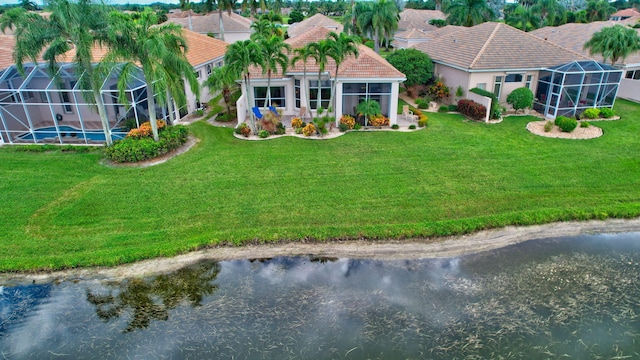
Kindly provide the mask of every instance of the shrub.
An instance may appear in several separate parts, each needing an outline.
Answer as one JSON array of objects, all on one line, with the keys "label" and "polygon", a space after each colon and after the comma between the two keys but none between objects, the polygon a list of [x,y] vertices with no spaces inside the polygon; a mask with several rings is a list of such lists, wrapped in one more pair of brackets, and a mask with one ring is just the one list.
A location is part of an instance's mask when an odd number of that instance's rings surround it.
[{"label": "shrub", "polygon": [[275,134],[280,135],[282,135],[286,133],[286,129],[284,125],[280,122],[276,125],[276,127]]},{"label": "shrub", "polygon": [[399,125],[398,124],[394,124],[390,127],[395,130],[399,129]]},{"label": "shrub", "polygon": [[448,110],[451,112],[453,112],[457,111],[457,105],[453,104],[452,104],[448,106]]},{"label": "shrub", "polygon": [[357,123],[355,124],[353,129],[356,130],[360,130],[362,126],[361,124]]},{"label": "shrub", "polygon": [[442,113],[450,111],[449,110],[449,106],[444,105],[439,107],[438,112]]},{"label": "shrub", "polygon": [[258,136],[261,138],[265,138],[269,137],[270,133],[266,130],[263,129],[258,132]]},{"label": "shrub", "polygon": [[555,120],[555,125],[557,125],[564,132],[572,132],[577,126],[577,121],[576,119],[563,116],[558,116]]},{"label": "shrub", "polygon": [[418,126],[421,127],[426,127],[428,122],[428,117],[425,115],[421,115],[418,121]]},{"label": "shrub", "polygon": [[157,142],[148,137],[141,138],[129,137],[119,140],[114,141],[113,144],[105,148],[105,156],[115,162],[137,162],[155,158],[174,150],[181,146],[187,141],[188,135],[188,130],[185,126],[177,125],[166,129],[159,134],[159,141]]},{"label": "shrub", "polygon": [[411,124],[409,127],[409,129],[414,130],[412,129],[416,129],[416,125],[415,124]]},{"label": "shrub", "polygon": [[294,117],[291,122],[292,127],[298,129],[296,128],[301,128],[303,123],[301,118],[297,117]]},{"label": "shrub", "polygon": [[590,126],[589,122],[585,121],[584,121],[580,123],[580,127],[583,128],[588,128]]},{"label": "shrub", "polygon": [[458,103],[457,107],[459,112],[473,119],[478,120],[483,120],[486,116],[486,111],[487,111],[486,107],[482,105],[471,100],[465,99],[461,99]]},{"label": "shrub", "polygon": [[387,126],[389,125],[389,119],[386,117],[382,115],[374,115],[369,118],[369,125],[374,127]]},{"label": "shrub", "polygon": [[521,87],[514,90],[508,95],[506,100],[516,111],[522,109],[530,108],[532,106],[534,97],[533,92],[529,88],[525,87]]},{"label": "shrub", "polygon": [[590,119],[595,119],[599,117],[600,117],[600,109],[594,108],[590,108],[583,111],[582,116],[583,117]]},{"label": "shrub", "polygon": [[204,114],[204,110],[200,109],[197,110],[195,110],[194,113],[196,116],[203,116]]},{"label": "shrub", "polygon": [[250,135],[251,131],[251,130],[247,124],[245,123],[241,123],[235,130],[236,133],[244,136],[247,137]]},{"label": "shrub", "polygon": [[550,132],[553,128],[554,125],[553,122],[549,121],[547,121],[544,126],[544,131],[546,132]]},{"label": "shrub", "polygon": [[449,97],[450,91],[448,87],[441,81],[436,81],[434,85],[429,86],[427,90],[428,94],[433,97],[436,101],[440,101],[445,98]]},{"label": "shrub", "polygon": [[295,128],[295,133],[298,134],[302,134],[302,132],[303,128],[301,127],[297,127],[299,128]]},{"label": "shrub", "polygon": [[[151,123],[148,121],[142,124],[141,124],[139,128],[132,129],[128,132],[127,137],[137,138],[138,139],[148,137],[152,137],[152,132]],[[156,122],[159,133],[166,127],[166,122],[162,120],[157,120]]]},{"label": "shrub", "polygon": [[494,119],[498,118],[499,116],[499,103],[496,95],[492,92],[477,88],[473,88],[469,90],[469,91],[492,99],[491,104],[490,113],[490,117]]},{"label": "shrub", "polygon": [[342,115],[339,122],[340,125],[345,125],[348,130],[353,129],[355,125],[355,120],[353,116],[347,115]]},{"label": "shrub", "polygon": [[600,108],[599,110],[599,114],[601,118],[611,118],[615,116],[615,112],[613,109],[609,108]]},{"label": "shrub", "polygon": [[315,126],[311,123],[309,123],[302,129],[302,133],[306,136],[311,136],[314,132],[315,134],[316,130]]},{"label": "shrub", "polygon": [[340,123],[338,127],[340,132],[347,132],[345,131],[349,130],[349,128],[346,124],[342,123]]}]

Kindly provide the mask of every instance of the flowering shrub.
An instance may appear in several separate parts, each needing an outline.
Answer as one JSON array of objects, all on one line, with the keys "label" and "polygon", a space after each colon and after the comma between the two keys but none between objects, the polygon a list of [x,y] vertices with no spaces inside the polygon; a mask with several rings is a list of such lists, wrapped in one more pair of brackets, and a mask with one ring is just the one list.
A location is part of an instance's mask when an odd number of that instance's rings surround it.
[{"label": "flowering shrub", "polygon": [[306,136],[311,136],[314,132],[315,134],[316,130],[315,126],[311,123],[307,124],[302,130],[302,133]]},{"label": "flowering shrub", "polygon": [[251,131],[251,130],[247,124],[246,123],[242,123],[236,128],[235,132],[240,135],[247,137],[250,135]]},{"label": "flowering shrub", "polygon": [[355,118],[349,115],[342,115],[339,122],[340,124],[344,124],[346,127],[346,128],[350,130],[354,128],[355,124]]},{"label": "flowering shrub", "polygon": [[429,86],[428,90],[428,94],[437,101],[439,101],[450,96],[450,91],[448,87],[441,81],[437,81],[434,85]]},{"label": "flowering shrub", "polygon": [[169,128],[159,134],[159,141],[157,142],[148,137],[139,138],[131,137],[127,137],[123,139],[114,141],[113,144],[105,148],[105,153],[106,157],[115,162],[136,162],[155,158],[176,149],[182,145],[187,141],[188,134],[188,130],[185,126],[177,125]]},{"label": "flowering shrub", "polygon": [[[142,124],[141,123],[140,127],[131,129],[127,135],[127,137],[130,137],[138,139],[152,136],[152,130],[150,122],[146,122]],[[166,127],[166,122],[163,120],[158,120],[156,121],[158,132]]]},{"label": "flowering shrub", "polygon": [[291,122],[292,127],[297,129],[298,128],[302,127],[302,119],[298,117],[294,117]]},{"label": "flowering shrub", "polygon": [[419,116],[418,125],[419,127],[423,127],[427,126],[428,121],[428,117],[426,115],[422,114]]},{"label": "flowering shrub", "polygon": [[458,101],[457,108],[459,112],[473,119],[478,120],[482,120],[486,117],[487,111],[486,107],[483,105],[467,99],[463,99]]},{"label": "flowering shrub", "polygon": [[370,117],[369,121],[369,125],[378,127],[379,126],[388,126],[389,124],[389,119],[386,117],[382,115],[375,115]]}]

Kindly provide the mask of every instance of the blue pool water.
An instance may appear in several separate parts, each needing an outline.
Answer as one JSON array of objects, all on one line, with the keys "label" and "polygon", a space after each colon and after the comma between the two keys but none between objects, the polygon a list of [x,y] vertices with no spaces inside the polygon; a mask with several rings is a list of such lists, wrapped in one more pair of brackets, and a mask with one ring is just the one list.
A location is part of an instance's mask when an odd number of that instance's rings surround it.
[{"label": "blue pool water", "polygon": [[[105,141],[105,133],[101,130],[86,130],[84,134],[81,129],[77,129],[70,126],[59,126],[58,128],[62,136],[73,137],[81,139],[87,138],[88,140],[101,141]],[[33,140],[35,135],[36,140],[40,140],[58,137],[58,134],[56,128],[52,126],[52,127],[39,128],[34,130],[34,134],[28,133],[21,135],[17,138],[24,140]],[[112,129],[112,139],[121,139],[125,137],[127,133],[126,130],[119,128]]]}]

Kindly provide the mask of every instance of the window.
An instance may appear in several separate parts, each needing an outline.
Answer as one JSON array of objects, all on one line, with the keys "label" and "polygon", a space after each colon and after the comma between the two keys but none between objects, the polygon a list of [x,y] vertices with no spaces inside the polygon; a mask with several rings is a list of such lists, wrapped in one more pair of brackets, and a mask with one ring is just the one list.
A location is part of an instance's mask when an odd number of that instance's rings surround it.
[{"label": "window", "polygon": [[483,90],[486,90],[486,83],[478,83],[476,87]]},{"label": "window", "polygon": [[207,64],[206,67],[207,76],[208,74],[209,76],[212,72],[212,68],[211,64]]},{"label": "window", "polygon": [[518,82],[522,82],[523,78],[523,75],[521,74],[510,74],[505,77],[505,82],[509,83]]},{"label": "window", "polygon": [[197,73],[195,74],[197,79],[200,79],[201,77],[201,71],[199,70],[195,72]]},{"label": "window", "polygon": [[525,87],[529,88],[530,89],[531,89],[532,81],[533,76],[531,75],[527,75],[526,78]]},{"label": "window", "polygon": [[640,80],[640,69],[638,70],[633,70],[627,71],[626,75],[625,76],[626,79],[639,80]]},{"label": "window", "polygon": [[296,108],[300,108],[301,106],[301,95],[300,80],[296,79],[294,81],[295,105]]},{"label": "window", "polygon": [[218,62],[214,65],[217,67],[221,67],[223,66],[223,62],[221,61],[219,62]]},{"label": "window", "polygon": [[500,95],[503,77],[501,76],[497,76],[495,77],[493,93],[495,94],[498,99],[500,99]]},{"label": "window", "polygon": [[389,117],[391,101],[391,83],[345,83],[343,86],[343,101],[342,110],[343,114],[355,114],[358,103],[368,100],[374,100],[380,103],[382,115]]},{"label": "window", "polygon": [[[63,90],[67,90],[65,82],[61,82],[58,89],[62,90],[60,93],[60,99],[65,113],[73,113],[72,109],[70,97],[70,92],[66,91]],[[75,86],[75,81],[70,83],[71,87]]]},{"label": "window", "polygon": [[625,78],[628,79],[632,79],[633,77],[633,75],[634,71],[627,71],[626,74]]},{"label": "window", "polygon": [[[286,107],[285,90],[284,86],[273,86],[269,89],[271,94],[270,98],[272,106],[277,107]],[[254,106],[261,107],[265,107],[266,100],[267,96],[267,87],[254,87]]]},{"label": "window", "polygon": [[[320,105],[323,109],[327,109],[329,106],[329,102],[331,95],[331,80],[322,80],[320,86],[320,97],[321,101]],[[317,109],[317,105],[318,91],[319,89],[317,80],[309,80],[309,96],[311,109]]]}]

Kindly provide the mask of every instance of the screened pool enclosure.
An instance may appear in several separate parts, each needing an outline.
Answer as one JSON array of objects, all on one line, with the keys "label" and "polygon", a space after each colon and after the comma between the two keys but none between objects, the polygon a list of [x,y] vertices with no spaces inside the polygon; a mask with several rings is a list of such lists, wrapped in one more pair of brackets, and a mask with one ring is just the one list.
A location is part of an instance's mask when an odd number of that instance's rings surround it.
[{"label": "screened pool enclosure", "polygon": [[559,116],[574,116],[589,108],[613,107],[622,75],[622,70],[593,61],[577,61],[540,71],[538,84],[533,107],[538,112],[550,118],[555,118]]},{"label": "screened pool enclosure", "polygon": [[[120,67],[115,67],[105,79],[100,90],[109,122],[109,132],[105,135],[97,108],[93,103],[93,93],[80,89],[78,84],[84,74],[77,74],[72,64],[61,65],[55,77],[49,75],[46,64],[25,64],[24,77],[14,65],[0,72],[0,143],[103,144],[107,135],[115,140],[125,136],[128,127],[135,127],[149,119],[147,100],[146,84],[141,70],[134,74],[126,91],[127,103],[119,102],[116,83],[120,72]],[[157,119],[168,118],[167,110],[160,108],[156,108]]]}]

